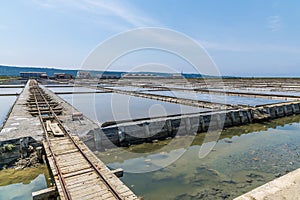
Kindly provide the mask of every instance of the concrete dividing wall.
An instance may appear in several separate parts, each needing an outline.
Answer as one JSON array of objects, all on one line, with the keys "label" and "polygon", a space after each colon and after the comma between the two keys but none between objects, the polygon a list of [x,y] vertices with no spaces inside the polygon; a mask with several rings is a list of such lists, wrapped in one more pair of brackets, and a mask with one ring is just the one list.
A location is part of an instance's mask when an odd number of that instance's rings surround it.
[{"label": "concrete dividing wall", "polygon": [[300,113],[300,102],[290,102],[286,103],[262,106],[255,108],[219,111],[212,112],[178,116],[174,117],[167,117],[149,120],[145,120],[123,123],[106,127],[93,132],[95,140],[95,145],[96,149],[111,147],[113,145],[120,146],[124,146],[146,142],[150,142],[154,140],[159,140],[171,137],[189,135],[220,129],[227,127],[235,126],[273,119]]},{"label": "concrete dividing wall", "polygon": [[300,198],[300,193],[299,189],[300,181],[300,169],[298,169],[285,175],[281,177],[263,185],[241,196],[234,199],[235,200],[285,200],[283,199],[292,200],[299,200]]},{"label": "concrete dividing wall", "polygon": [[280,118],[280,117],[289,116],[295,114],[300,114],[300,102],[287,102],[289,103],[285,103],[270,105],[264,106],[257,108],[260,110],[268,114],[269,114],[271,119]]},{"label": "concrete dividing wall", "polygon": [[121,146],[146,142],[150,142],[154,140],[159,140],[171,137],[188,135],[192,135],[210,130],[222,129],[224,127],[228,127],[252,122],[252,117],[251,110],[222,111],[189,115],[184,115],[175,117],[171,117],[135,122],[124,123],[100,129],[94,132],[95,144],[97,149],[101,146],[107,147],[111,145],[111,141],[114,145]]}]

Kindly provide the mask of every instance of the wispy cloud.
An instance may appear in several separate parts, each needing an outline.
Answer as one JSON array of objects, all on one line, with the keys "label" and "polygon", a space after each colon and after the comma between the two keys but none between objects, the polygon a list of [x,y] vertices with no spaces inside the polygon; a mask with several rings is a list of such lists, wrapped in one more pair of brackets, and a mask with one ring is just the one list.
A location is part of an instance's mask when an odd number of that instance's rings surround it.
[{"label": "wispy cloud", "polygon": [[267,19],[268,24],[267,26],[272,32],[276,32],[280,30],[281,28],[281,17],[277,15],[273,15],[275,16],[269,16]]},{"label": "wispy cloud", "polygon": [[131,5],[128,5],[117,3],[110,1],[106,1],[87,0],[85,3],[98,9],[104,11],[109,11],[109,13],[118,17],[129,23],[134,26],[140,27],[141,26],[151,26],[156,25],[159,23],[152,19],[153,18],[146,17],[144,13],[143,13],[139,10]]},{"label": "wispy cloud", "polygon": [[32,0],[33,2],[42,7],[47,8],[54,7],[53,1],[45,0]]},{"label": "wispy cloud", "polygon": [[40,6],[44,8],[51,8],[61,12],[64,11],[68,13],[68,14],[72,14],[72,10],[75,14],[77,10],[78,11],[86,13],[88,15],[92,15],[99,19],[99,21],[105,21],[105,28],[109,28],[116,29],[126,26],[128,28],[148,26],[159,26],[160,24],[159,22],[152,18],[136,7],[129,3],[124,1],[109,1],[87,0],[80,1],[62,0],[55,0],[51,1],[43,0],[33,0],[33,2]]}]

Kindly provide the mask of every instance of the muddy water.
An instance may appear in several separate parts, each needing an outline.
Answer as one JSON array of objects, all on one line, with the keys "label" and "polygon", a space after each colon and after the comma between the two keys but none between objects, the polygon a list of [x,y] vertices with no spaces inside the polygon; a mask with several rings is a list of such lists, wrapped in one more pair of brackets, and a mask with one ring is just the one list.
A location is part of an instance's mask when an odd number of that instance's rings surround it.
[{"label": "muddy water", "polygon": [[47,169],[46,165],[40,165],[42,166],[27,168],[22,170],[6,169],[0,171],[0,199],[7,200],[11,199],[16,200],[28,200],[32,199],[32,192],[44,189],[50,186],[50,179],[49,181],[50,176]]},{"label": "muddy water", "polygon": [[[134,171],[138,172],[144,168],[143,173],[126,173],[122,179],[133,191],[147,199],[231,199],[251,190],[293,170],[300,167],[300,116],[293,116],[266,123],[230,128],[223,131],[221,136],[211,152],[205,158],[199,159],[198,153],[206,134],[201,134],[195,137],[192,144],[187,146],[186,140],[182,138],[177,138],[150,144],[143,144],[129,147],[121,150],[113,150],[102,153],[96,152],[96,154],[112,168],[116,168],[120,167],[128,171]],[[152,167],[179,153],[184,153],[179,159],[164,167],[156,171],[150,172],[144,172],[145,171],[151,171]]]}]

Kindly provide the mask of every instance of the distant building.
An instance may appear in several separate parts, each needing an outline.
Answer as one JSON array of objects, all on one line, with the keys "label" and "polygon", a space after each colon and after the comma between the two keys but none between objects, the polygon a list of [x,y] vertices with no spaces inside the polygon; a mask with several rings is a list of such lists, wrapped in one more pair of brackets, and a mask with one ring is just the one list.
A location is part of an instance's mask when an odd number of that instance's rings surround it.
[{"label": "distant building", "polygon": [[71,74],[61,73],[54,73],[54,78],[57,79],[72,79],[75,77]]},{"label": "distant building", "polygon": [[121,75],[115,74],[97,74],[97,78],[102,79],[120,79],[121,77]]},{"label": "distant building", "polygon": [[20,77],[25,78],[45,78],[47,79],[48,77],[46,72],[20,72]]},{"label": "distant building", "polygon": [[146,73],[148,74],[136,73],[127,73],[129,74],[125,74],[124,73],[123,78],[161,78],[163,77],[154,74],[150,74]]},{"label": "distant building", "polygon": [[77,74],[77,78],[91,78],[91,76],[90,72],[84,71],[78,71]]},{"label": "distant building", "polygon": [[184,78],[182,73],[175,73],[171,75],[171,78]]}]

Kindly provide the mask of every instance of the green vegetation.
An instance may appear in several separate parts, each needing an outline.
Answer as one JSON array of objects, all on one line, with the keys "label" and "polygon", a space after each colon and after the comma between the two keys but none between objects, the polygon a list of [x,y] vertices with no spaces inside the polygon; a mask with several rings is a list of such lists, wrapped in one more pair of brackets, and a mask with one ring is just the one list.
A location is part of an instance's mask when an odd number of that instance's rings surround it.
[{"label": "green vegetation", "polygon": [[0,173],[0,186],[2,186],[19,183],[28,184],[38,176],[38,175],[43,174],[44,174],[47,181],[47,184],[49,187],[50,183],[50,175],[49,173],[46,165],[41,165],[38,167],[34,167],[26,168],[21,170],[9,169],[1,170]]},{"label": "green vegetation", "polygon": [[0,76],[0,80],[8,80],[12,78],[9,76]]},{"label": "green vegetation", "polygon": [[16,146],[12,144],[4,144],[2,148],[1,146],[1,152],[9,152],[13,151]]}]

